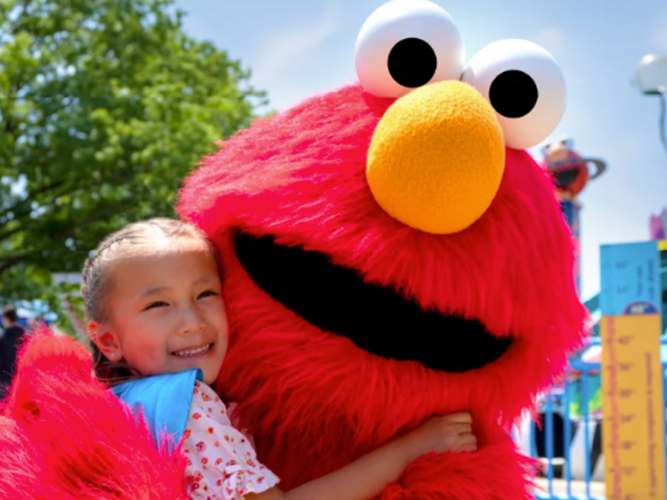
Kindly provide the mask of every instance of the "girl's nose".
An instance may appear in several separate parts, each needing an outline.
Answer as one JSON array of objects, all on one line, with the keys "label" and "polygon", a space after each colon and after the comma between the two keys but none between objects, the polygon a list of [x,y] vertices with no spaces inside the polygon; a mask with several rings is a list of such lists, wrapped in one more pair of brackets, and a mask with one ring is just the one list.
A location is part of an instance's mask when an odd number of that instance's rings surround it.
[{"label": "girl's nose", "polygon": [[182,320],[181,325],[179,329],[179,334],[184,335],[192,334],[197,333],[203,330],[205,326],[203,319],[199,313],[193,308],[185,308],[183,312]]}]

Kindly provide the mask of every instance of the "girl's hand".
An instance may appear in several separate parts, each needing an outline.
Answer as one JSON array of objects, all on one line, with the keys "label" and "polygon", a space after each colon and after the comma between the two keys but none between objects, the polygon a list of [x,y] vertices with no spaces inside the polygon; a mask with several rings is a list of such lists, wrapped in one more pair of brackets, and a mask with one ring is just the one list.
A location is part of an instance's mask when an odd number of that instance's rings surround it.
[{"label": "girl's hand", "polygon": [[433,452],[437,453],[450,452],[472,452],[477,450],[476,438],[472,433],[472,416],[468,413],[456,413],[451,415],[434,417],[403,438],[407,446],[408,458],[410,462],[423,455]]}]

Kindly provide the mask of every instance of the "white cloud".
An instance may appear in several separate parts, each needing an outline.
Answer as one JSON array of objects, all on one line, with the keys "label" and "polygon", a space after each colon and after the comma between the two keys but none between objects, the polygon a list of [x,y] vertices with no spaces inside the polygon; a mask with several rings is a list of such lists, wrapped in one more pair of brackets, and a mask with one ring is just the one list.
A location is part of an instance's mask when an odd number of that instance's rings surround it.
[{"label": "white cloud", "polygon": [[651,20],[650,24],[647,28],[646,33],[650,49],[646,52],[658,52],[663,54],[667,54],[667,13],[662,12],[664,14],[655,17]]},{"label": "white cloud", "polygon": [[553,56],[558,60],[564,58],[566,47],[565,38],[563,33],[559,28],[551,27],[542,30],[532,37],[532,41],[544,48]]},{"label": "white cloud", "polygon": [[[253,72],[253,82],[257,88],[276,88],[278,82],[283,82],[291,79],[286,76],[298,70],[299,64],[304,62],[309,54],[338,31],[342,27],[343,18],[339,4],[335,2],[328,2],[323,13],[319,19],[294,29],[289,29],[267,37],[260,45],[261,52],[252,64]],[[273,104],[278,104],[272,99]]]},{"label": "white cloud", "polygon": [[652,38],[652,41],[658,48],[662,48],[664,52],[667,52],[667,27],[663,26],[654,30]]}]

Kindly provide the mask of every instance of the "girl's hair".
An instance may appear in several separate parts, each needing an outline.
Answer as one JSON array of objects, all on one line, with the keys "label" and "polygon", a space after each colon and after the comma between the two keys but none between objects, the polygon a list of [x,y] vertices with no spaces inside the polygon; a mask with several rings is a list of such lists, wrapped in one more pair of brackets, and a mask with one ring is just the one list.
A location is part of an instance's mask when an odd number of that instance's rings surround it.
[{"label": "girl's hair", "polygon": [[[87,320],[103,323],[109,321],[109,312],[107,306],[113,286],[113,274],[110,272],[115,262],[130,257],[146,255],[154,255],[162,251],[172,249],[175,240],[188,241],[204,244],[217,262],[217,252],[204,233],[193,225],[181,221],[164,218],[154,218],[144,221],[130,224],[104,238],[90,258],[86,260],[82,272],[81,292],[83,297]],[[93,369],[96,377],[112,386],[139,377],[139,373],[123,360],[119,362],[112,362],[105,357],[95,343],[90,341],[93,358]]]}]

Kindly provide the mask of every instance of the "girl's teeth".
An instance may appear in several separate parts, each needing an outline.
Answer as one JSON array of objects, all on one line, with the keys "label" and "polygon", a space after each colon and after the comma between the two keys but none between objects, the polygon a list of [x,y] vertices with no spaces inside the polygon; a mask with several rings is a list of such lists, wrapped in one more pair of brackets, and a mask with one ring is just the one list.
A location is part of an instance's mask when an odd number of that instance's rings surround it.
[{"label": "girl's teeth", "polygon": [[210,344],[201,348],[189,350],[186,350],[174,352],[174,355],[181,357],[186,357],[201,354],[209,350],[211,346],[211,344]]}]

